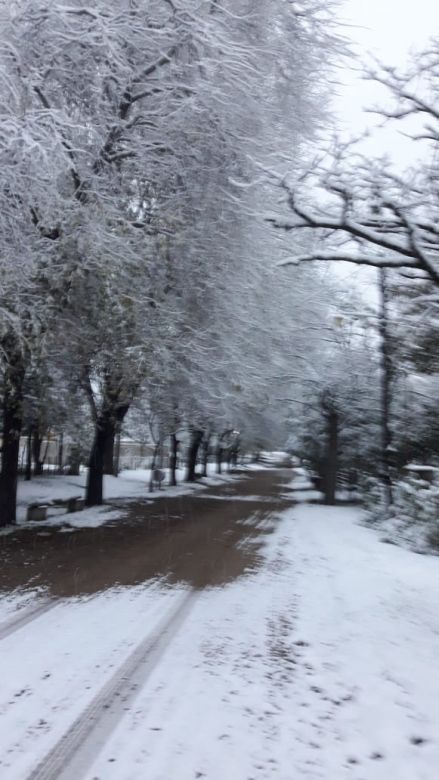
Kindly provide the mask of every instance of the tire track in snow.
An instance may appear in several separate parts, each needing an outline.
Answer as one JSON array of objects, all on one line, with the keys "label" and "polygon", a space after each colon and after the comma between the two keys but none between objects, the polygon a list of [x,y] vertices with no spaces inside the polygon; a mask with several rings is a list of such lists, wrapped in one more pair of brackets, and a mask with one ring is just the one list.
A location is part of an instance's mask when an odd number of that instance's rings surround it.
[{"label": "tire track in snow", "polygon": [[174,608],[167,614],[155,630],[141,641],[59,740],[28,777],[28,780],[80,780],[123,716],[129,710],[129,706],[159,661],[162,653],[186,619],[198,594],[192,590],[187,592]]},{"label": "tire track in snow", "polygon": [[37,605],[31,606],[27,609],[21,610],[19,615],[11,618],[0,625],[0,640],[4,639],[34,620],[52,609],[59,604],[59,600],[50,599],[50,600],[39,601]]}]

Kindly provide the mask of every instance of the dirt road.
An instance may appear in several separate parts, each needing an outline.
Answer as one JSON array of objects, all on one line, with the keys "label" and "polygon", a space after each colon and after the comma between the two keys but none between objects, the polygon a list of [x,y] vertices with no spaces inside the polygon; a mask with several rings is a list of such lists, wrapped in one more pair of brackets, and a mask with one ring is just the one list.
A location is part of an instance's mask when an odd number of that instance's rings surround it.
[{"label": "dirt road", "polygon": [[159,577],[166,577],[171,582],[184,582],[197,589],[232,580],[248,568],[257,564],[257,546],[241,544],[250,536],[257,541],[262,520],[282,505],[281,489],[291,478],[291,472],[286,470],[245,473],[232,482],[189,495],[174,498],[164,497],[153,502],[112,503],[124,509],[125,518],[94,529],[78,529],[72,532],[48,528],[17,531],[12,535],[0,537],[0,552],[2,563],[0,574],[0,592],[7,592],[17,587],[44,587],[49,597],[66,597],[97,593],[114,585],[135,585]]}]

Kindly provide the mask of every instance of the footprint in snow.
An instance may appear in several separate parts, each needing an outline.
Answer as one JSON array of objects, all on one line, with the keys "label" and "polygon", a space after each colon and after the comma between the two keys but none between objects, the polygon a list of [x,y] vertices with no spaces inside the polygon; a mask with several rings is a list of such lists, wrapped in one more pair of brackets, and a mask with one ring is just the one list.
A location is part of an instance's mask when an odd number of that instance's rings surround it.
[{"label": "footprint in snow", "polygon": [[417,746],[424,745],[427,741],[428,740],[424,738],[419,736],[412,736],[410,739],[411,744]]}]

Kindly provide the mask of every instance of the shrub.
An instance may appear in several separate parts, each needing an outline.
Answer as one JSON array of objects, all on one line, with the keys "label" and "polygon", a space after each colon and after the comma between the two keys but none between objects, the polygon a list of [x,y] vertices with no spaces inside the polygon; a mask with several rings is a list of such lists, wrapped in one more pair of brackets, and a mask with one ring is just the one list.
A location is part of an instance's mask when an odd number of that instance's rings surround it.
[{"label": "shrub", "polygon": [[394,504],[392,508],[391,516],[385,516],[385,510],[380,482],[373,478],[363,479],[361,487],[362,500],[366,511],[365,520],[367,524],[379,525],[383,533],[383,540],[394,543],[408,545],[412,548],[422,552],[433,549],[439,551],[439,486],[413,476],[409,476],[394,483]]}]

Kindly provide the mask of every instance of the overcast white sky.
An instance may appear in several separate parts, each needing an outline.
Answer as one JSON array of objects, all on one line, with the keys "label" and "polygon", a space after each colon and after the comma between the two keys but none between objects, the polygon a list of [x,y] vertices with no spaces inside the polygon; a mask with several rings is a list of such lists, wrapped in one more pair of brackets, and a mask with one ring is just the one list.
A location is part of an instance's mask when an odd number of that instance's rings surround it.
[{"label": "overcast white sky", "polygon": [[[340,17],[346,24],[345,35],[353,41],[355,51],[361,56],[366,56],[369,51],[387,64],[404,66],[409,58],[410,50],[418,50],[424,46],[432,36],[439,36],[439,0],[342,0],[340,7]],[[344,85],[340,87],[335,107],[346,134],[356,135],[367,125],[372,127],[374,123],[373,116],[364,116],[362,109],[382,100],[384,94],[380,89],[351,72],[346,71],[343,77]],[[367,144],[367,150],[377,154],[389,153],[399,166],[413,159],[413,144],[403,140],[395,127],[375,135]]]},{"label": "overcast white sky", "polygon": [[[409,61],[411,51],[421,50],[432,36],[439,36],[439,0],[340,0],[339,18],[345,23],[344,34],[350,40],[354,50],[364,61],[370,52],[380,59],[383,63],[403,67]],[[363,113],[365,108],[385,102],[387,92],[378,86],[363,80],[354,72],[347,68],[339,76],[343,82],[338,89],[339,94],[334,106],[345,137],[356,137],[367,127],[371,129],[380,121],[372,115]],[[362,151],[373,156],[387,155],[393,160],[395,167],[404,168],[413,164],[425,154],[422,147],[403,137],[399,131],[397,123],[390,123],[386,129],[373,132],[371,137],[362,144]],[[376,305],[377,300],[376,285],[376,272],[372,269],[365,269],[343,263],[337,266],[336,274],[349,284],[355,284],[361,291],[368,304]],[[352,63],[358,69],[359,61]]]}]

